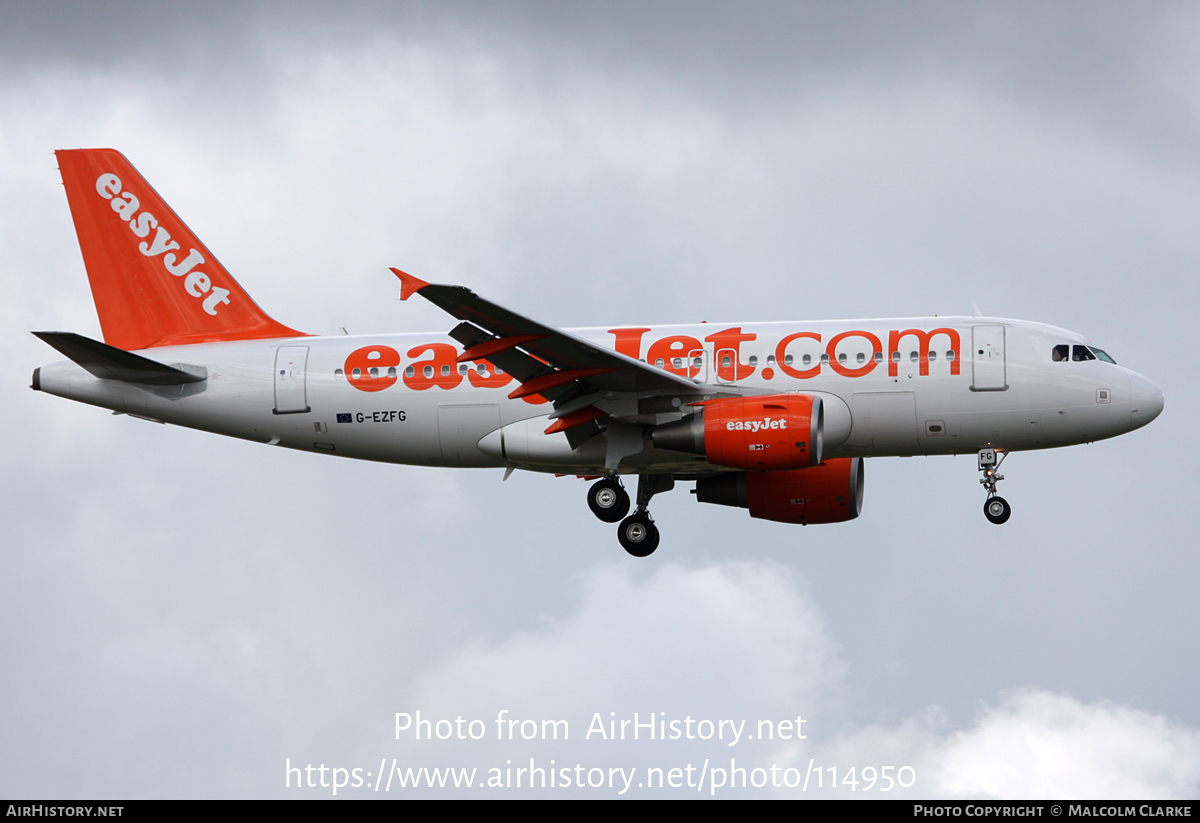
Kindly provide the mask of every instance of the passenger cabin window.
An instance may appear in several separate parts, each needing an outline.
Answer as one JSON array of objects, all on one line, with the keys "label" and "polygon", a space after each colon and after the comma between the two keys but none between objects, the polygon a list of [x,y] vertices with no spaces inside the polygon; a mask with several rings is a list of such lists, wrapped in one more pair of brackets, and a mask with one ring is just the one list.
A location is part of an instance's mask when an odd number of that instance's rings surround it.
[{"label": "passenger cabin window", "polygon": [[1075,345],[1073,348],[1072,361],[1082,361],[1095,360],[1096,356],[1085,346],[1079,345]]},{"label": "passenger cabin window", "polygon": [[864,363],[866,359],[865,353],[859,352],[856,357],[856,362],[860,364]]},{"label": "passenger cabin window", "polygon": [[829,363],[829,355],[826,353],[820,356],[820,361],[823,365]]},{"label": "passenger cabin window", "polygon": [[[802,364],[805,366],[809,366],[812,360],[811,355],[805,354],[802,358]],[[792,355],[786,355],[786,365],[792,365],[793,359]]]},{"label": "passenger cabin window", "polygon": [[946,361],[953,361],[956,356],[955,350],[948,350],[946,353]]},{"label": "passenger cabin window", "polygon": [[882,363],[884,359],[884,354],[880,351],[876,351],[874,354],[874,363]]},{"label": "passenger cabin window", "polygon": [[775,366],[775,357],[772,353],[772,355],[768,355],[767,360],[767,365],[772,367]]},{"label": "passenger cabin window", "polygon": [[[414,367],[410,365],[405,370],[405,377],[411,378],[415,376],[415,371]],[[358,371],[356,368],[354,371],[354,376],[358,378]]]},{"label": "passenger cabin window", "polygon": [[659,368],[665,368],[665,360],[662,358],[657,358],[654,365]]},{"label": "passenger cabin window", "polygon": [[398,375],[395,367],[389,367],[387,372],[389,378],[394,378]]},{"label": "passenger cabin window", "polygon": [[1053,347],[1052,356],[1052,360],[1055,362],[1067,361],[1069,358],[1069,345],[1058,345]]},{"label": "passenger cabin window", "polygon": [[916,351],[912,351],[910,354],[910,362],[917,362],[919,359],[919,353]]},{"label": "passenger cabin window", "polygon": [[423,369],[423,374],[426,379],[432,378],[434,375],[434,370],[432,365],[426,365]]},{"label": "passenger cabin window", "polygon": [[844,353],[840,353],[838,356],[838,362],[843,365],[847,362],[847,355]]},{"label": "passenger cabin window", "polygon": [[752,367],[757,367],[758,361],[757,356],[752,355],[749,357],[748,364]]}]

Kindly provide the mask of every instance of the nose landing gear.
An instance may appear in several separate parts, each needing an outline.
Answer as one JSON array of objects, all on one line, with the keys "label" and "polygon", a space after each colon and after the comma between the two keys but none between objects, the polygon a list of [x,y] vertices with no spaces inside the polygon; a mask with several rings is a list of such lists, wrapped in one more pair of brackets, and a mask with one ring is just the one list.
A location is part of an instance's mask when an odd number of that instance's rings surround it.
[{"label": "nose landing gear", "polygon": [[1011,507],[1004,498],[997,496],[997,483],[1005,478],[997,473],[1000,466],[1008,454],[1002,451],[998,461],[995,449],[983,449],[978,452],[978,469],[985,474],[980,481],[989,495],[984,505],[984,515],[991,523],[999,525],[1004,523],[1011,517]]}]

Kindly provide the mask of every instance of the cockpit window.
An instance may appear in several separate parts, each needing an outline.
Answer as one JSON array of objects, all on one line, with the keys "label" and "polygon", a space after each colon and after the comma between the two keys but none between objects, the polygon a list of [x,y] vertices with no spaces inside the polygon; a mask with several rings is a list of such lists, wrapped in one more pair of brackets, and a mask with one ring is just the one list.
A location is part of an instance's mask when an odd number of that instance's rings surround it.
[{"label": "cockpit window", "polygon": [[1104,351],[1094,347],[1090,347],[1091,352],[1096,355],[1096,357],[1102,361],[1114,364],[1115,366],[1116,361]]},{"label": "cockpit window", "polygon": [[1054,362],[1068,361],[1069,357],[1069,345],[1058,345],[1053,347],[1052,358]]},{"label": "cockpit window", "polygon": [[1082,361],[1095,360],[1096,356],[1085,346],[1081,345],[1075,345],[1073,348],[1073,352],[1072,357],[1073,361]]}]

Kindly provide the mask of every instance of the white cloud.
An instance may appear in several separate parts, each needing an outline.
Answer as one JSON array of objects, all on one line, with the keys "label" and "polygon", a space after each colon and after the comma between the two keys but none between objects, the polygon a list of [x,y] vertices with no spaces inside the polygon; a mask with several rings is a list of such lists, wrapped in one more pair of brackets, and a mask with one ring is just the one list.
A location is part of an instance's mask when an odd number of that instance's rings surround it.
[{"label": "white cloud", "polygon": [[1164,798],[1195,797],[1200,788],[1200,730],[1137,709],[1109,703],[1083,703],[1068,696],[1029,689],[1009,695],[1000,706],[986,709],[972,728],[947,735],[923,756],[924,767],[937,794],[950,797],[1109,798]]},{"label": "white cloud", "polygon": [[969,728],[952,730],[945,715],[936,707],[889,728],[871,727],[846,736],[822,749],[817,764],[849,766],[867,764],[912,765],[918,781],[905,795],[926,798],[1007,799],[1093,799],[1194,797],[1200,788],[1200,730],[1156,715],[1110,702],[1085,703],[1066,695],[1030,688],[1008,692],[998,706],[984,706]]},{"label": "white cloud", "polygon": [[[866,790],[862,768],[889,766],[911,789],[894,788],[890,796],[982,798],[1165,798],[1193,796],[1200,787],[1200,730],[1139,710],[1109,703],[1084,703],[1068,696],[1035,689],[1010,692],[997,707],[985,707],[969,727],[955,730],[936,706],[894,725],[832,735],[829,730],[853,728],[839,705],[847,693],[846,668],[802,579],[781,566],[758,563],[728,563],[690,569],[670,563],[640,582],[620,567],[600,567],[587,574],[579,610],[538,630],[475,643],[433,665],[418,681],[404,710],[430,719],[479,718],[487,722],[486,738],[477,742],[416,743],[406,731],[399,746],[401,762],[426,765],[473,762],[483,771],[490,765],[556,758],[560,764],[581,762],[586,766],[637,766],[728,765],[730,757],[746,768],[792,767],[804,776],[811,760],[818,769],[836,768],[842,780],[853,765],[858,786],[830,789],[828,771],[820,790],[814,777],[801,797],[881,797],[882,779]],[[630,718],[636,710],[643,721],[650,712],[665,712],[667,718],[746,719],[742,740],[734,746],[714,740],[640,741],[614,745],[597,737],[583,739],[594,711],[604,720]],[[568,718],[572,742],[496,742],[496,716],[507,708],[506,720]],[[799,715],[807,716],[807,740],[790,743],[752,740],[758,719]],[[717,792],[756,795],[780,791],[769,784],[761,790]]]},{"label": "white cloud", "polygon": [[667,719],[787,716],[809,712],[817,695],[842,679],[842,666],[815,606],[797,576],[774,563],[731,563],[694,568],[668,563],[640,582],[625,566],[599,566],[586,573],[579,610],[561,619],[545,618],[545,629],[521,632],[495,641],[477,641],[433,666],[415,682],[409,710],[421,708],[425,716],[494,718],[499,710],[508,709],[512,718],[569,718],[573,744],[583,739],[593,713],[631,718],[665,713]]}]

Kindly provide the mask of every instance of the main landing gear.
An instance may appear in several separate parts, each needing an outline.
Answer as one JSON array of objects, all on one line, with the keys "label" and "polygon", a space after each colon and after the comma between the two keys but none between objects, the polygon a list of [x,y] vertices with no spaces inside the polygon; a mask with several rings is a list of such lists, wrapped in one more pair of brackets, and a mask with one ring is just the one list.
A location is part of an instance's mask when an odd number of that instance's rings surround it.
[{"label": "main landing gear", "polygon": [[647,513],[636,513],[623,520],[618,529],[618,539],[623,548],[631,555],[635,557],[646,557],[655,551],[659,543],[660,536],[657,528]]},{"label": "main landing gear", "polygon": [[1011,508],[1007,501],[997,495],[997,483],[1005,478],[997,473],[1000,466],[1008,454],[1002,452],[998,461],[995,449],[981,449],[978,454],[978,469],[985,474],[980,482],[988,493],[988,497],[984,505],[984,515],[991,523],[999,525],[1004,523],[1011,517]]},{"label": "main landing gear", "polygon": [[630,507],[630,498],[617,478],[613,476],[599,480],[589,488],[587,497],[589,507],[595,516],[604,522],[613,523],[620,521],[627,513]]},{"label": "main landing gear", "polygon": [[604,522],[620,522],[618,529],[618,539],[623,548],[634,557],[646,557],[655,551],[659,543],[659,532],[648,512],[649,501],[656,494],[671,490],[674,486],[674,479],[672,474],[638,475],[637,506],[635,513],[625,518],[630,506],[630,499],[614,473],[592,485],[588,492],[588,504],[595,515]]}]

